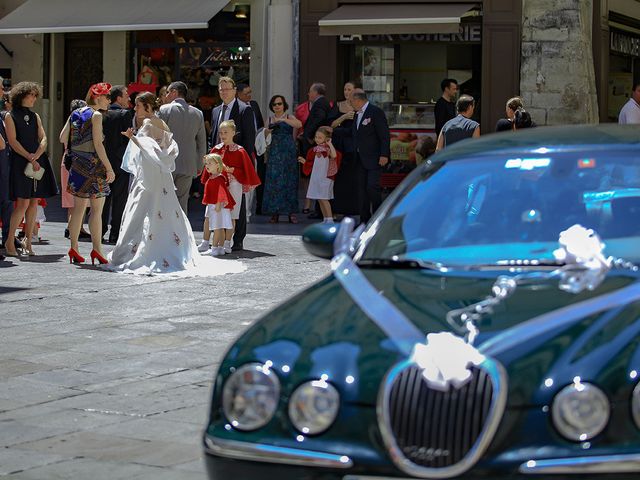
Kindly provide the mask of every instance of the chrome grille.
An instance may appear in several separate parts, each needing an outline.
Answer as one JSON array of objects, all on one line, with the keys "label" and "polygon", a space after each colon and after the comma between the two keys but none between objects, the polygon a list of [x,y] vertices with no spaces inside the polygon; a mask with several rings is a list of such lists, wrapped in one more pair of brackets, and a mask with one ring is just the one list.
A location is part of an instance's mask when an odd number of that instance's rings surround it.
[{"label": "chrome grille", "polygon": [[472,379],[459,389],[451,387],[446,391],[441,391],[428,386],[422,375],[422,370],[414,363],[406,363],[391,371],[381,392],[382,397],[378,407],[379,419],[383,436],[396,465],[406,472],[419,477],[447,478],[464,472],[475,463],[493,437],[506,403],[506,378],[501,368],[493,362],[486,361],[481,367],[471,367]]}]

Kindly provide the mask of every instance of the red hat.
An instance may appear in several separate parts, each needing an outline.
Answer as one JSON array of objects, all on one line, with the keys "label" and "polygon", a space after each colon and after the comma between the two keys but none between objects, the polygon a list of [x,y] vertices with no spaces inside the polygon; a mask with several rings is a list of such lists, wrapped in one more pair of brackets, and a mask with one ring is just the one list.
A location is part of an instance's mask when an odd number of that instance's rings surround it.
[{"label": "red hat", "polygon": [[109,95],[110,91],[112,87],[111,84],[107,83],[99,83],[92,85],[89,90],[93,98],[94,97],[95,97],[103,95]]}]

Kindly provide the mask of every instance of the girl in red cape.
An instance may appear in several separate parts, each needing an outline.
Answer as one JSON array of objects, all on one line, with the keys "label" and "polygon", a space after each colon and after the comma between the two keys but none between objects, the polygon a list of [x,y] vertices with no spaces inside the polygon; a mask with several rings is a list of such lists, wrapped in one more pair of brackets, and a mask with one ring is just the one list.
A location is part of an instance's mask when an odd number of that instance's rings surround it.
[{"label": "girl in red cape", "polygon": [[[210,254],[213,256],[225,255],[224,245],[226,230],[232,230],[233,226],[231,215],[231,211],[235,206],[236,203],[228,188],[229,181],[224,171],[224,166],[221,155],[216,154],[209,154],[204,157],[205,166],[201,178],[201,182],[205,185],[202,203],[206,205],[205,216],[206,222],[209,229],[213,230],[213,243]],[[210,238],[211,231],[204,231],[205,238]]]},{"label": "girl in red cape", "polygon": [[[233,138],[236,132],[236,126],[234,120],[228,120],[220,123],[219,128],[219,132],[221,143],[213,147],[210,152],[212,154],[217,154],[221,156],[225,167],[225,171],[229,180],[229,190],[235,202],[235,205],[231,212],[231,216],[233,228],[229,230],[225,230],[225,238],[223,246],[225,253],[231,253],[231,242],[235,228],[235,223],[239,216],[240,208],[243,194],[248,192],[260,185],[261,183],[252,161],[243,147],[234,143]],[[205,241],[208,247],[208,239],[205,238],[199,250],[203,251]],[[205,217],[205,231],[209,229],[209,222]]]},{"label": "girl in red cape", "polygon": [[317,145],[313,148],[308,150],[306,159],[303,157],[298,157],[299,162],[303,164],[303,172],[306,175],[311,175],[306,198],[318,200],[324,218],[323,223],[333,223],[333,218],[330,200],[334,198],[333,191],[334,180],[340,165],[342,154],[336,150],[331,141],[332,129],[324,126],[317,129],[314,140]]}]

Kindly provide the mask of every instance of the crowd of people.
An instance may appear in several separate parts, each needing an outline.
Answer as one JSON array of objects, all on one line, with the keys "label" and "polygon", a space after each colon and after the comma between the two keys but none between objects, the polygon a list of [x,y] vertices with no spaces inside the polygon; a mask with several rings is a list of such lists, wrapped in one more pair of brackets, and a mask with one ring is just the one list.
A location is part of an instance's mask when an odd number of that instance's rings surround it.
[{"label": "crowd of people", "polygon": [[[367,222],[382,202],[381,176],[390,159],[390,132],[384,110],[368,101],[366,92],[351,80],[343,85],[344,100],[331,102],[322,83],[311,84],[306,99],[292,112],[285,96],[274,94],[268,102],[269,114],[264,118],[248,84],[236,85],[232,77],[220,77],[218,85],[220,104],[213,108],[211,118],[206,120],[200,110],[189,104],[187,86],[178,80],[163,88],[159,97],[149,92],[138,94],[132,103],[125,86],[100,83],[91,86],[85,100],[73,100],[70,114],[59,137],[65,148],[60,177],[63,208],[68,208],[69,261],[83,263],[78,239],[91,237],[90,259],[115,270],[150,273],[179,270],[192,266],[205,254],[216,257],[244,249],[247,221],[252,212],[269,216],[269,222],[278,223],[284,215],[290,223],[298,223],[300,186],[306,194],[302,213],[332,224],[335,215],[358,215],[361,222]],[[11,91],[0,120],[0,208],[2,216],[2,244],[7,257],[34,256],[33,239],[38,223],[38,208],[59,191],[47,152],[47,140],[40,117],[32,110],[41,90],[34,82],[20,82]],[[480,124],[474,120],[476,101],[467,94],[458,96],[457,80],[448,78],[441,81],[442,96],[435,105],[436,151],[462,140],[480,136]],[[515,130],[536,126],[519,96],[506,101],[505,117],[497,122],[494,131]],[[186,215],[195,180],[205,206],[202,240],[196,245]],[[638,103],[634,95],[621,118],[632,118]],[[102,253],[103,242],[116,245],[108,257]],[[83,230],[87,208],[89,232]],[[21,239],[15,236],[21,226],[24,232]]]}]

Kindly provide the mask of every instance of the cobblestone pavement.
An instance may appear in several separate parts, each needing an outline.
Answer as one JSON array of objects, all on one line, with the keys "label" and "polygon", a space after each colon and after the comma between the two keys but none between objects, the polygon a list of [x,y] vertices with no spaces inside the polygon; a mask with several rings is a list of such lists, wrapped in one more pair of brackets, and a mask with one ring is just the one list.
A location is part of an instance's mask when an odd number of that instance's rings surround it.
[{"label": "cobblestone pavement", "polygon": [[[306,254],[298,235],[289,235],[301,226],[261,224],[250,223],[250,234],[244,242],[248,251],[239,256],[249,269],[244,273],[211,278],[167,279],[108,273],[89,266],[70,265],[64,255],[69,246],[63,237],[64,223],[47,221],[41,233],[50,242],[33,246],[38,255],[27,260],[8,259],[0,265],[0,479],[107,479],[204,480],[200,438],[207,414],[211,383],[218,362],[232,340],[265,312],[328,273],[329,263]],[[89,254],[90,243],[81,243],[81,254]],[[61,217],[55,210],[48,217]]]}]

